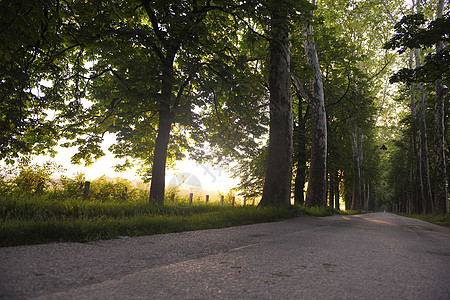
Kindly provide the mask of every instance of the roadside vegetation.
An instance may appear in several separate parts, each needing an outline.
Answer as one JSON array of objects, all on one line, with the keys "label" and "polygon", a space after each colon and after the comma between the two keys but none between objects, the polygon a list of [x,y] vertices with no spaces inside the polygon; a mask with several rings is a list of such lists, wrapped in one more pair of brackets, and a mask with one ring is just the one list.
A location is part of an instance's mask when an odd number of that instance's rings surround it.
[{"label": "roadside vegetation", "polygon": [[147,201],[108,202],[88,201],[71,198],[59,201],[41,196],[35,196],[30,198],[2,197],[0,203],[1,220],[0,225],[0,246],[8,246],[54,242],[84,242],[102,239],[110,239],[122,236],[134,236],[226,227],[264,222],[277,221],[293,217],[295,212],[287,207],[266,207],[242,206],[234,207],[215,204],[190,204],[179,203],[162,206],[149,205]]},{"label": "roadside vegetation", "polygon": [[400,215],[406,217],[413,218],[417,219],[436,224],[441,225],[448,227],[450,227],[450,214],[443,215],[415,214],[398,213],[398,215]]},{"label": "roadside vegetation", "polygon": [[[110,179],[104,176],[91,181],[89,198],[85,200],[83,192],[85,180],[84,174],[77,174],[72,178],[64,176],[54,179],[54,173],[61,170],[59,166],[49,163],[42,165],[30,164],[25,161],[20,168],[2,168],[0,182],[0,247],[56,242],[85,242],[103,239],[111,239],[123,236],[135,236],[227,227],[284,220],[299,215],[308,215],[320,217],[329,216],[334,214],[349,215],[365,213],[364,211],[342,211],[329,207],[296,205],[292,206],[262,207],[251,205],[243,206],[232,201],[234,194],[231,192],[224,196],[223,206],[214,198],[207,204],[197,196],[190,205],[188,196],[182,194],[175,186],[167,190],[168,198],[163,205],[148,205],[149,191],[148,185],[119,178]],[[450,217],[428,216],[413,215],[422,220],[450,225]]]},{"label": "roadside vegetation", "polygon": [[263,222],[276,221],[293,217],[295,212],[287,207],[277,207],[231,206],[228,198],[222,206],[217,202],[201,203],[195,199],[192,204],[174,188],[168,191],[169,198],[165,205],[148,205],[148,185],[137,183],[124,179],[111,179],[101,177],[91,182],[89,198],[85,200],[83,194],[84,174],[78,174],[73,178],[61,176],[57,181],[51,177],[57,166],[48,164],[42,166],[25,164],[21,169],[3,169],[0,185],[0,246],[8,246],[54,242],[84,242],[102,239],[110,239],[122,236],[133,236],[226,227]]},{"label": "roadside vegetation", "polygon": [[62,176],[54,180],[54,173],[61,170],[59,166],[49,163],[42,165],[31,164],[24,162],[20,168],[2,168],[0,184],[0,246],[10,246],[56,242],[85,242],[103,239],[110,239],[122,236],[134,236],[226,227],[281,220],[291,218],[300,213],[315,216],[327,216],[341,212],[332,208],[299,206],[261,207],[250,205],[244,206],[232,203],[233,193],[226,194],[223,205],[213,199],[207,204],[200,201],[200,197],[195,197],[191,205],[186,195],[182,195],[175,186],[167,190],[168,197],[164,206],[148,204],[148,185],[119,178],[112,179],[104,176],[91,181],[89,198],[84,200],[83,189],[85,179],[84,174],[78,174],[71,178]]}]

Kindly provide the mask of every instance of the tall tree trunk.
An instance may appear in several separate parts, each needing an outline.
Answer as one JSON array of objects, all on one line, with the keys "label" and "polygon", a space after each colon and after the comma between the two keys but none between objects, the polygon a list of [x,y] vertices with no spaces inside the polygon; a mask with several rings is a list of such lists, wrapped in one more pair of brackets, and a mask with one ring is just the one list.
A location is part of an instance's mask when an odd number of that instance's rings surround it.
[{"label": "tall tree trunk", "polygon": [[345,194],[344,197],[345,205],[345,209],[346,211],[351,210],[352,196],[348,193],[349,194]]},{"label": "tall tree trunk", "polygon": [[[423,205],[424,193],[422,177],[422,162],[421,147],[419,147],[419,140],[417,134],[418,130],[417,129],[418,120],[417,119],[416,107],[415,98],[416,98],[415,91],[415,84],[410,84],[411,95],[410,106],[412,121],[412,146],[415,158],[413,166],[414,172],[413,171],[415,186],[415,197],[416,201],[415,205],[418,213],[423,213]],[[409,65],[410,69],[413,69],[413,59],[414,51],[415,50],[411,49],[410,54],[410,58]]]},{"label": "tall tree trunk", "polygon": [[159,114],[158,134],[155,143],[154,157],[153,158],[152,175],[150,191],[149,202],[152,204],[164,205],[165,178],[165,174],[167,153],[169,138],[170,137],[171,123],[170,111],[166,110],[161,110]]},{"label": "tall tree trunk", "polygon": [[366,183],[365,188],[364,206],[364,210],[367,211],[369,211],[371,206],[370,189],[370,182]]},{"label": "tall tree trunk", "polygon": [[297,166],[297,170],[295,179],[294,192],[294,203],[296,204],[303,205],[305,200],[304,197],[304,191],[306,172],[307,167],[306,165],[307,161],[306,152],[306,113],[303,117],[302,106],[302,96],[298,95],[299,100],[298,111],[298,126],[294,129],[295,149]]},{"label": "tall tree trunk", "polygon": [[167,154],[169,140],[172,123],[172,117],[170,107],[173,85],[173,64],[177,50],[173,48],[173,51],[168,51],[168,53],[163,61],[161,91],[161,98],[159,114],[158,131],[157,137],[155,143],[152,170],[152,175],[149,199],[150,204],[155,204],[164,205],[165,178],[165,174]]},{"label": "tall tree trunk", "polygon": [[266,175],[263,190],[263,194],[260,205],[289,205],[291,196],[291,187],[293,152],[293,123],[290,82],[290,48],[289,33],[288,12],[289,6],[287,0],[272,1],[271,31],[270,50],[269,84],[270,98],[270,119],[269,142]]},{"label": "tall tree trunk", "polygon": [[412,184],[414,176],[413,173],[415,172],[411,169],[409,172],[409,180],[406,186],[405,187],[406,192],[407,190],[407,194],[409,205],[409,211],[406,213],[412,214],[416,213],[416,206],[415,208],[416,201],[414,197],[415,197],[415,193],[413,192],[414,188],[412,188],[413,184]]},{"label": "tall tree trunk", "polygon": [[352,144],[353,162],[354,168],[353,181],[353,191],[351,209],[354,210],[358,210],[362,209],[363,194],[362,187],[361,168],[361,164],[362,158],[360,141],[361,137],[361,129],[356,126],[351,132]]},{"label": "tall tree trunk", "polygon": [[[435,122],[434,134],[435,142],[435,150],[436,164],[435,168],[436,178],[434,201],[434,214],[445,214],[449,212],[448,201],[447,196],[446,175],[445,141],[444,132],[445,134],[445,125],[444,121],[445,109],[444,102],[445,92],[442,83],[442,76],[435,81],[436,97],[434,114]],[[436,17],[441,19],[444,5],[444,0],[440,0],[436,16]],[[436,52],[443,50],[443,43],[439,42],[436,46]]]},{"label": "tall tree trunk", "polygon": [[329,175],[329,193],[328,200],[329,206],[333,208],[334,206],[335,188],[335,181],[334,174],[331,172]]},{"label": "tall tree trunk", "polygon": [[327,180],[327,170],[326,166],[327,158],[327,127],[322,77],[317,53],[315,48],[315,44],[312,40],[313,36],[313,27],[309,24],[304,27],[305,37],[305,43],[306,61],[313,71],[314,76],[311,82],[311,92],[312,96],[310,100],[312,128],[311,155],[308,187],[306,197],[306,205],[311,206],[326,206]]},{"label": "tall tree trunk", "polygon": [[334,207],[339,210],[340,210],[340,201],[339,203],[340,197],[339,184],[340,182],[339,171],[336,171],[335,176],[335,197],[334,201],[335,201]]},{"label": "tall tree trunk", "polygon": [[[418,94],[419,104],[419,118],[420,144],[422,156],[422,177],[424,196],[424,201],[425,213],[433,213],[434,209],[430,180],[429,175],[429,161],[428,150],[426,120],[426,97],[423,85],[420,81],[418,84],[418,88],[419,96]],[[416,68],[418,68],[421,66],[420,55],[420,50],[415,48]]]},{"label": "tall tree trunk", "polygon": [[305,200],[304,197],[304,187],[305,183],[306,167],[306,163],[303,159],[299,158],[297,160],[297,171],[295,179],[294,188],[295,186],[294,193],[294,203],[296,204],[303,205]]}]

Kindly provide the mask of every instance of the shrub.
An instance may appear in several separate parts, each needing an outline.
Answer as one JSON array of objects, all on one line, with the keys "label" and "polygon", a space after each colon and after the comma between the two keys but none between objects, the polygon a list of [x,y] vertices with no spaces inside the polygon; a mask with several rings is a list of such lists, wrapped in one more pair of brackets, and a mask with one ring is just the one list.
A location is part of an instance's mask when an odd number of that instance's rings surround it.
[{"label": "shrub", "polygon": [[0,186],[0,192],[3,194],[7,194],[16,193],[20,196],[30,196],[37,193],[42,194],[47,188],[53,184],[51,176],[56,172],[65,170],[62,166],[50,161],[45,162],[43,165],[31,164],[29,157],[23,157],[17,162],[17,166],[11,166],[3,167],[1,173],[2,174],[0,178],[2,182]]},{"label": "shrub", "polygon": [[77,173],[74,179],[70,178],[63,175],[60,178],[61,190],[62,188],[64,196],[73,198],[77,198],[81,199],[83,197],[83,193],[85,180],[85,174],[83,173]]}]

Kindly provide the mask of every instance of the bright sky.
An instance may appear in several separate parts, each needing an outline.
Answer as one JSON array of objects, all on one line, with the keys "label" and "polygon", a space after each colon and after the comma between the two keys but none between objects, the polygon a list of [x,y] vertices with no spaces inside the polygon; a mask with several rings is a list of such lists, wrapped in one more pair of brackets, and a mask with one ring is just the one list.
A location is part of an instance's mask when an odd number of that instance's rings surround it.
[{"label": "bright sky", "polygon": [[[102,148],[106,155],[94,162],[94,164],[88,167],[81,165],[72,165],[70,160],[72,155],[76,153],[76,148],[68,148],[57,147],[56,150],[58,153],[54,159],[48,156],[38,156],[32,162],[41,164],[49,160],[53,161],[67,169],[64,175],[71,177],[78,173],[84,173],[87,180],[92,180],[103,175],[110,177],[120,177],[132,180],[139,180],[140,178],[136,173],[136,169],[131,169],[124,172],[115,172],[114,165],[122,162],[121,160],[115,159],[112,153],[108,151],[109,146],[115,142],[115,136],[112,134],[106,134]],[[186,159],[177,163],[174,170],[166,170],[166,185],[170,183],[178,185],[187,181],[204,189],[215,191],[225,192],[237,186],[238,179],[232,179],[226,169],[215,166],[204,164],[199,164],[190,160]],[[57,176],[62,174],[54,174]]]},{"label": "bright sky", "polygon": [[[71,158],[77,151],[76,147],[72,148],[68,148],[56,147],[55,149],[58,153],[54,159],[48,156],[39,156],[34,158],[33,163],[42,164],[49,160],[63,166],[67,171],[63,174],[67,176],[74,177],[76,173],[84,173],[86,180],[92,180],[104,175],[111,177],[119,177],[131,180],[140,180],[140,178],[136,173],[137,168],[128,170],[123,172],[115,172],[114,166],[125,161],[123,160],[115,159],[112,153],[107,149],[116,142],[115,135],[106,133],[104,137],[102,148],[106,155],[95,161],[93,165],[86,167],[83,165],[75,165],[71,164]],[[231,189],[236,187],[238,183],[238,179],[232,179],[226,169],[205,164],[199,164],[188,159],[176,163],[175,170],[166,170],[166,185],[171,184],[180,185],[186,189],[186,183],[190,183],[204,190],[205,189],[216,192],[226,192]],[[93,104],[86,99],[83,99],[83,106],[88,107]],[[51,83],[47,81],[40,82],[50,87]],[[32,92],[39,95],[39,91],[35,88]],[[48,112],[50,118],[55,116],[55,114]],[[54,174],[56,177],[62,174]],[[187,189],[191,189],[190,185]]]}]

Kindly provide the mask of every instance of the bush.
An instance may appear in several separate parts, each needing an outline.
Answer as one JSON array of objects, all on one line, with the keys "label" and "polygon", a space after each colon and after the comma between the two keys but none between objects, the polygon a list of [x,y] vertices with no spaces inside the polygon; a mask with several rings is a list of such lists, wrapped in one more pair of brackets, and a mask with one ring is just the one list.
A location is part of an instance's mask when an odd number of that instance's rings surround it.
[{"label": "bush", "polygon": [[141,201],[148,199],[148,194],[149,194],[147,185],[140,183],[134,183],[127,179],[121,178],[114,178],[116,179],[109,178],[104,175],[92,181],[91,181],[89,194],[89,198],[94,201],[109,202]]},{"label": "bush", "polygon": [[[85,174],[83,173],[77,173],[74,179],[64,176],[64,175],[60,177],[60,183],[63,194],[66,197],[77,198],[81,199],[83,196],[84,187],[85,179]],[[55,189],[58,190],[58,188]]]},{"label": "bush", "polygon": [[30,196],[37,193],[41,194],[54,184],[51,176],[56,172],[65,170],[62,166],[50,161],[45,162],[43,165],[31,164],[29,157],[23,157],[17,162],[17,166],[7,166],[2,168],[0,178],[2,182],[0,185],[0,193],[5,194],[12,194],[14,193],[20,196]]}]

